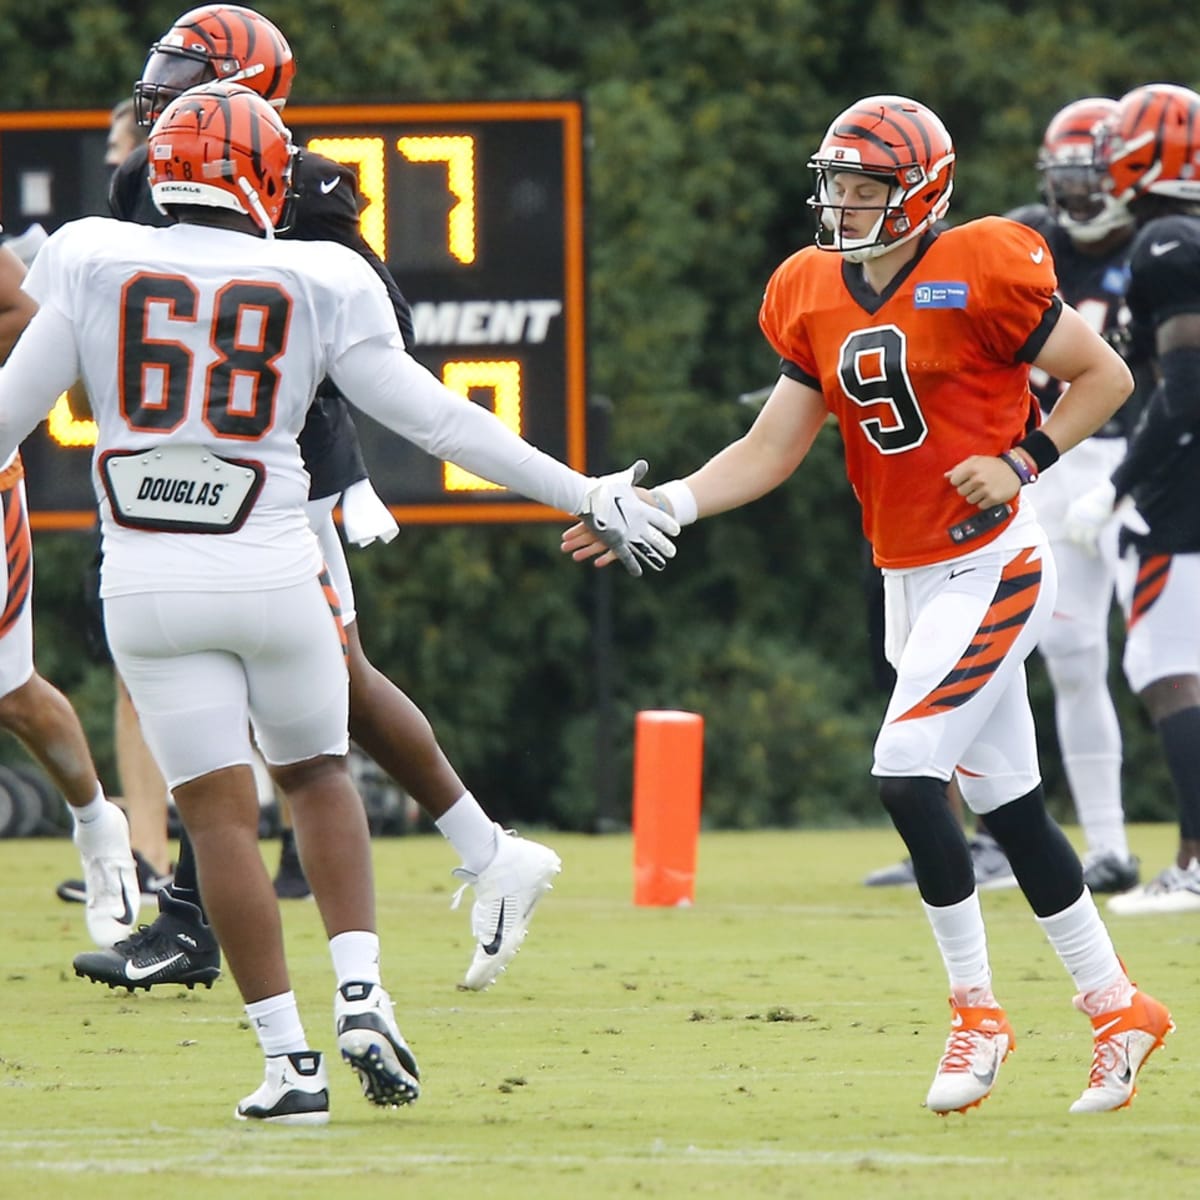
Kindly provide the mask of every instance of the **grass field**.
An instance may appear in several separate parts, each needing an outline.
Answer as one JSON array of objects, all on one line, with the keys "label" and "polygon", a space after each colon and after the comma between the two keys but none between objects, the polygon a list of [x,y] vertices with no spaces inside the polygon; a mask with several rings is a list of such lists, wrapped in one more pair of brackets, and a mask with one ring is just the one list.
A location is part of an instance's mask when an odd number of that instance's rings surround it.
[{"label": "grass field", "polygon": [[[411,1110],[377,1111],[364,1101],[348,1068],[331,1061],[333,1120],[318,1131],[249,1127],[232,1119],[233,1104],[261,1080],[261,1057],[228,978],[209,990],[112,991],[73,977],[70,956],[87,947],[80,910],[55,900],[52,884],[78,866],[69,841],[0,842],[2,1022],[0,1026],[0,1197],[193,1197],[516,1198],[869,1197],[1192,1197],[1197,1187],[1197,1066],[1200,1047],[1200,916],[1110,919],[1110,929],[1133,975],[1173,1008],[1179,1029],[1147,1067],[1135,1106],[1119,1114],[1069,1118],[1066,1108],[1086,1083],[1091,1027],[1070,1005],[1071,984],[1016,892],[985,894],[996,986],[1017,1031],[1017,1047],[988,1103],[964,1117],[935,1118],[921,1104],[948,1029],[944,975],[914,892],[863,889],[862,874],[899,856],[896,836],[884,831],[702,835],[695,908],[638,910],[631,903],[630,840],[554,835],[565,869],[511,971],[487,994],[455,991],[471,950],[465,910],[449,913],[451,852],[435,836],[376,841],[384,977],[423,1072],[424,1095]],[[289,901],[284,913],[293,981],[314,1047],[331,1049],[332,972],[314,904]],[[1153,870],[1173,853],[1173,828],[1137,827],[1132,845]]]}]

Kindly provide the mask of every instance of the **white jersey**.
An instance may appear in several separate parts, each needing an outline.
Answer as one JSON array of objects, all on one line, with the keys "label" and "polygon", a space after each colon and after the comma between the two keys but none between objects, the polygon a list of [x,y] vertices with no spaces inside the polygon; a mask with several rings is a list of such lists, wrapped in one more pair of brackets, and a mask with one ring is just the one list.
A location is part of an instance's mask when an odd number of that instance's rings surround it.
[{"label": "white jersey", "polygon": [[0,372],[0,458],[12,451],[52,407],[56,397],[82,375],[100,425],[93,472],[104,537],[103,596],[150,591],[244,591],[286,586],[316,574],[321,562],[316,539],[304,517],[308,483],[296,441],[318,382],[327,374],[356,407],[429,453],[566,513],[580,513],[592,481],[524,441],[482,406],[449,390],[407,354],[385,288],[363,258],[345,247],[327,242],[281,242],[191,223],[159,229],[97,217],[64,225],[44,246],[23,286],[42,305]]},{"label": "white jersey", "polygon": [[[243,590],[289,585],[319,572],[321,556],[303,511],[309,484],[296,441],[316,388],[333,363],[355,342],[390,334],[397,323],[381,286],[360,255],[334,243],[267,240],[224,229],[193,225],[156,228],[102,218],[88,218],[65,225],[45,244],[23,286],[43,308],[61,312],[73,328],[79,369],[99,427],[93,473],[104,538],[103,596],[153,590]],[[122,522],[100,468],[115,453],[166,448],[202,447],[213,455],[262,465],[261,488],[238,529],[220,533],[146,531]],[[208,506],[214,489],[178,483],[176,511]]]}]

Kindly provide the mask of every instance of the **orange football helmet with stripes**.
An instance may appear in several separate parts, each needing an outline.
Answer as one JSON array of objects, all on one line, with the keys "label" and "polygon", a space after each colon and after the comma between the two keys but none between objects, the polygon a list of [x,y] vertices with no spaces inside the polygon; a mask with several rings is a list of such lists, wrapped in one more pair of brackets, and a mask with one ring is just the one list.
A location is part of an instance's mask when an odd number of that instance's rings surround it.
[{"label": "orange football helmet with stripes", "polygon": [[1074,241],[1081,243],[1097,242],[1120,229],[1131,228],[1133,221],[1126,208],[1116,202],[1105,186],[1106,175],[1096,156],[1096,131],[1118,112],[1118,102],[1110,98],[1089,97],[1067,104],[1052,118],[1045,132],[1036,162],[1045,200],[1056,220]]},{"label": "orange football helmet with stripes", "polygon": [[[939,117],[927,107],[906,97],[884,95],[865,98],[852,105],[834,120],[808,165],[816,174],[816,192],[808,203],[819,212],[817,246],[835,251],[856,262],[873,258],[916,237],[946,214],[953,188],[955,150],[949,134]],[[877,178],[889,186],[888,200],[872,228],[861,238],[844,234],[840,214],[851,206],[837,202],[832,184],[833,176],[848,172]]]},{"label": "orange football helmet with stripes", "polygon": [[290,194],[294,150],[291,135],[277,111],[255,92],[238,84],[211,83],[192,89],[172,101],[158,118],[148,138],[148,164],[151,195],[156,206],[167,215],[173,206],[213,207],[240,212],[250,217],[270,237],[281,220]]},{"label": "orange football helmet with stripes", "polygon": [[1128,93],[1118,102],[1117,110],[1096,134],[1097,158],[1107,171],[1109,188],[1116,202],[1127,205],[1147,194],[1200,204],[1200,94],[1180,85],[1158,83],[1142,86]]},{"label": "orange football helmet with stripes", "polygon": [[288,98],[295,73],[294,57],[286,38],[270,20],[249,8],[228,4],[211,4],[185,12],[153,45],[134,92],[135,110],[139,124],[150,125],[171,100],[190,88],[212,81],[242,83],[280,110]]}]

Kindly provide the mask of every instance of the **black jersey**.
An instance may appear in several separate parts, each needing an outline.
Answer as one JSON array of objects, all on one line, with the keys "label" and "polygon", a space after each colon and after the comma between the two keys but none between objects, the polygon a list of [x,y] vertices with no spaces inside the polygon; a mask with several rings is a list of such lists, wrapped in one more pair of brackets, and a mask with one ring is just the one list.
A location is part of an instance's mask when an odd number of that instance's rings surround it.
[{"label": "black jersey", "polygon": [[[415,340],[410,306],[386,267],[362,237],[358,216],[365,205],[358,191],[356,175],[350,167],[301,149],[293,162],[294,199],[291,225],[279,236],[303,240],[331,240],[350,247],[368,260],[388,291],[406,347],[411,350]],[[298,440],[310,481],[310,500],[338,494],[367,475],[357,434],[345,400],[328,378],[319,387]],[[134,150],[114,172],[110,182],[109,205],[112,215],[120,219],[161,226],[171,223],[152,203],[147,174],[147,148],[145,143]]]},{"label": "black jersey", "polygon": [[[1151,531],[1135,541],[1145,553],[1200,553],[1200,398],[1200,394],[1169,394],[1160,384],[1146,406],[1126,457],[1112,477],[1119,495],[1131,494]],[[1200,312],[1200,217],[1173,215],[1155,219],[1140,229],[1132,247],[1130,287],[1127,294],[1134,344],[1152,354],[1158,327],[1175,315]]]},{"label": "black jersey", "polygon": [[[1104,254],[1089,253],[1078,246],[1045,205],[1026,205],[1006,215],[1035,229],[1043,236],[1051,250],[1058,282],[1058,290],[1064,301],[1077,310],[1090,327],[1124,352],[1129,314],[1125,298],[1129,282],[1129,257],[1133,239],[1127,241],[1115,250]],[[1044,414],[1050,413],[1065,388],[1063,384],[1035,368],[1031,373],[1031,387]],[[1131,433],[1139,406],[1135,394],[1094,436],[1127,436]]]}]

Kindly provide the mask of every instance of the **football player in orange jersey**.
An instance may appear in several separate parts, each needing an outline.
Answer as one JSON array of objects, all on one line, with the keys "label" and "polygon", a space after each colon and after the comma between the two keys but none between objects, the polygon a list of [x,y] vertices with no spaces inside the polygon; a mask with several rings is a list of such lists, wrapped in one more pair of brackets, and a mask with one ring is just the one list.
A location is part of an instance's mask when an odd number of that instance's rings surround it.
[{"label": "football player in orange jersey", "polygon": [[[886,644],[898,677],[873,753],[882,799],[911,856],[918,887],[949,977],[953,1027],[925,1102],[936,1113],[967,1110],[986,1098],[1013,1043],[1013,1029],[993,993],[985,930],[966,837],[946,802],[947,780],[956,773],[968,807],[985,815],[1044,931],[1075,982],[1075,1006],[1092,1018],[1095,1036],[1089,1081],[1072,1112],[1108,1111],[1130,1103],[1139,1067],[1172,1027],[1167,1009],[1130,983],[1083,879],[1080,860],[1045,808],[1023,663],[1049,623],[1057,579],[1044,534],[1019,491],[1111,416],[1132,390],[1124,361],[1057,295],[1052,257],[1036,230],[993,216],[939,231],[952,191],[956,151],[941,120],[925,106],[903,97],[877,95],[852,105],[834,121],[809,165],[816,174],[817,243],[787,258],[768,282],[759,323],[781,360],[781,376],[750,430],[690,476],[662,485],[651,495],[682,524],[748,503],[783,482],[799,466],[830,412],[840,425],[848,474],[862,508],[864,530],[885,577]],[[1041,429],[1029,386],[1030,363],[1072,384]],[[564,551],[604,566],[612,557],[578,524],[564,533]]]}]

